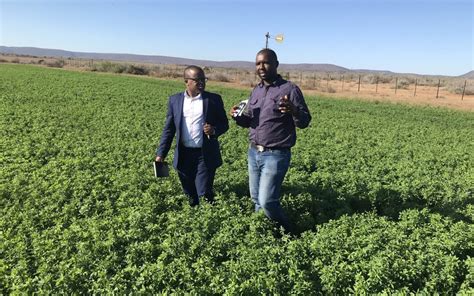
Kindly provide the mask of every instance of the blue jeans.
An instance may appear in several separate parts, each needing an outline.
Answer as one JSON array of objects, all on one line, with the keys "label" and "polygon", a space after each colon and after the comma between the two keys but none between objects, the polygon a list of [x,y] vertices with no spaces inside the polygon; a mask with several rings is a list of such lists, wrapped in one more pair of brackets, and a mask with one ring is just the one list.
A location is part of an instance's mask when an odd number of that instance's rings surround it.
[{"label": "blue jeans", "polygon": [[248,153],[249,184],[251,197],[255,205],[255,211],[263,209],[266,216],[275,221],[289,231],[289,222],[280,204],[280,191],[283,180],[289,167],[291,156],[291,149],[271,150],[260,152],[250,146]]}]

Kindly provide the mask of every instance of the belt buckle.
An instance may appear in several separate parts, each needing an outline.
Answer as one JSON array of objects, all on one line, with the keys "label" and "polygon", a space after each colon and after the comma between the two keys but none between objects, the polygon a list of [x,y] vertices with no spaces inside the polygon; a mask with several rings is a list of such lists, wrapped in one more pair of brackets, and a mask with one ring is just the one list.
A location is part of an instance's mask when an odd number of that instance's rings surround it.
[{"label": "belt buckle", "polygon": [[260,152],[264,152],[265,151],[265,147],[261,145],[255,145],[255,146],[258,152],[259,151]]}]

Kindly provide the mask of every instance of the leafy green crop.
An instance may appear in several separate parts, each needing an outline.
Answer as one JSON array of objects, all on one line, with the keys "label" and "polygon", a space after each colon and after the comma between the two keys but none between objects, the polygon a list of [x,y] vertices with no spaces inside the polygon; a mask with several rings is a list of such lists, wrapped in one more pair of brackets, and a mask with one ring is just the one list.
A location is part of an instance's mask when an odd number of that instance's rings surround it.
[{"label": "leafy green crop", "polygon": [[[183,195],[175,171],[168,178],[158,180],[153,177],[151,165],[164,122],[168,96],[183,89],[182,83],[145,78],[74,72],[28,66],[0,64],[0,293],[123,294],[185,293],[210,295],[230,294],[321,295],[391,293],[464,294],[474,293],[473,229],[474,155],[474,114],[441,109],[312,97],[305,98],[314,118],[309,128],[299,131],[291,166],[284,183],[282,204],[302,235],[298,237],[279,236],[274,225],[260,213],[254,213],[248,192],[246,153],[248,145],[247,132],[233,124],[221,140],[224,163],[216,175],[216,204],[191,208]],[[247,96],[249,92],[218,87],[211,84],[208,89],[222,94],[227,109]]]}]

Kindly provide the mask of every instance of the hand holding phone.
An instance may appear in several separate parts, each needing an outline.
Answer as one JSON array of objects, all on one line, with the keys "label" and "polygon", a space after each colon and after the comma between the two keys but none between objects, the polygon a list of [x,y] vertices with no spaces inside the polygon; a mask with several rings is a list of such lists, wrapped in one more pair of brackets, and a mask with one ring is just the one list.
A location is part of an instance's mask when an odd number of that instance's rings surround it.
[{"label": "hand holding phone", "polygon": [[240,102],[239,105],[238,105],[232,109],[232,116],[234,117],[241,116],[244,111],[245,110],[248,103],[248,99]]}]

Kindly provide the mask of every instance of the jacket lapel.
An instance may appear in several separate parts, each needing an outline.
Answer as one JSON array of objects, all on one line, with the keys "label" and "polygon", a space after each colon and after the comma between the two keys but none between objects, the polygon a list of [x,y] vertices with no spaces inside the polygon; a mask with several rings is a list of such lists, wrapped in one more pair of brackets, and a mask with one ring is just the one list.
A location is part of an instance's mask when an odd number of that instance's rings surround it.
[{"label": "jacket lapel", "polygon": [[207,116],[208,106],[209,100],[206,92],[204,91],[202,92],[203,106],[203,118],[206,124],[207,120]]},{"label": "jacket lapel", "polygon": [[184,92],[179,95],[179,100],[178,98],[177,103],[175,106],[175,115],[177,120],[176,124],[177,134],[177,140],[181,140],[179,139],[180,137],[181,127],[183,116],[183,112],[184,96]]}]

